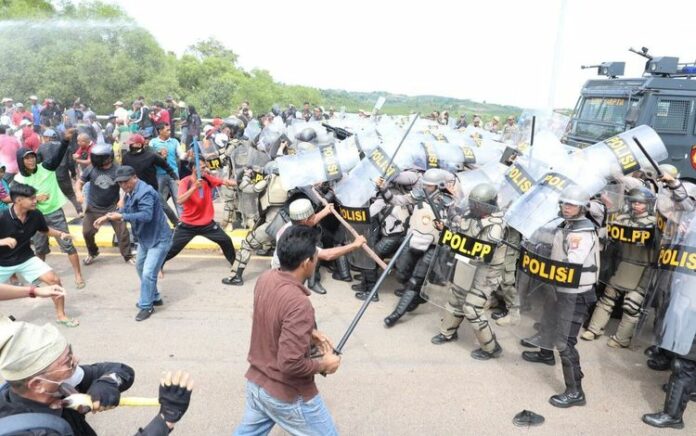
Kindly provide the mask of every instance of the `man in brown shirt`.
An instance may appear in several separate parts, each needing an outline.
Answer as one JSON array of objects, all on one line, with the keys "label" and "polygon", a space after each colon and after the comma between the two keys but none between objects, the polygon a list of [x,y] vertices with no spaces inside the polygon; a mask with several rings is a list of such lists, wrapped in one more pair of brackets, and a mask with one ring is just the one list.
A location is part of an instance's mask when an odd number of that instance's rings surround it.
[{"label": "man in brown shirt", "polygon": [[[246,374],[247,379],[246,408],[242,421],[235,431],[234,435],[267,435],[276,423],[290,434],[315,435],[337,435],[332,418],[321,397],[314,382],[314,374],[333,374],[340,366],[340,357],[333,353],[333,346],[326,336],[315,329],[314,309],[309,299],[310,292],[303,284],[314,272],[318,259],[316,247],[319,235],[317,231],[307,226],[298,225],[289,227],[279,239],[276,249],[281,268],[267,271],[261,275],[257,281],[254,293],[254,307],[251,340],[248,358],[250,366]],[[322,357],[314,359],[310,358],[310,348],[313,344]]]}]

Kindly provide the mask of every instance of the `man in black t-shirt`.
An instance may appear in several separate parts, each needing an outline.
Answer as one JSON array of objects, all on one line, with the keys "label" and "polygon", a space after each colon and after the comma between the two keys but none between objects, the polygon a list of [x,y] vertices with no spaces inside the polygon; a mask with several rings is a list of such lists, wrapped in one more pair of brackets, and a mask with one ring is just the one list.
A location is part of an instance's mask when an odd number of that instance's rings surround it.
[{"label": "man in black t-shirt", "polygon": [[[35,255],[31,248],[31,238],[38,232],[44,233],[48,236],[67,240],[71,238],[70,234],[59,231],[48,227],[42,213],[36,210],[37,203],[36,194],[36,189],[31,186],[15,182],[11,187],[10,194],[13,204],[0,214],[0,283],[6,283],[13,274],[20,275],[27,283],[33,283],[38,280],[50,285],[61,285],[61,280],[51,267]],[[52,297],[56,308],[57,322],[68,327],[76,327],[80,323],[75,319],[71,319],[65,314],[64,307],[65,301],[64,296]]]},{"label": "man in black t-shirt", "polygon": [[[116,212],[120,204],[120,187],[115,181],[117,165],[113,163],[113,148],[107,144],[98,144],[93,146],[90,155],[91,165],[84,170],[78,181],[76,187],[79,202],[83,203],[82,187],[89,182],[88,199],[83,222],[83,235],[89,255],[82,261],[86,265],[91,265],[99,254],[99,249],[94,238],[98,230],[93,224],[96,219],[110,212]],[[130,238],[126,224],[122,221],[110,221],[118,240],[119,250],[125,261],[134,264],[134,260],[130,249]]]}]

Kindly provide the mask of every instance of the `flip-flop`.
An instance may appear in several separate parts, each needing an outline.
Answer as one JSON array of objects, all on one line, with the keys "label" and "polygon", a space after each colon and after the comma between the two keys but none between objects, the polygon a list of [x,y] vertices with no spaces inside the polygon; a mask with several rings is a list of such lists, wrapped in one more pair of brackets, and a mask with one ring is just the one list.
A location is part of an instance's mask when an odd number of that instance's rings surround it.
[{"label": "flip-flop", "polygon": [[75,281],[76,290],[77,289],[82,289],[86,287],[86,283],[83,279],[82,281]]},{"label": "flip-flop", "polygon": [[69,328],[73,328],[79,326],[80,324],[79,320],[72,318],[67,318],[69,319],[60,320],[56,320],[56,324],[57,323],[64,326]]}]

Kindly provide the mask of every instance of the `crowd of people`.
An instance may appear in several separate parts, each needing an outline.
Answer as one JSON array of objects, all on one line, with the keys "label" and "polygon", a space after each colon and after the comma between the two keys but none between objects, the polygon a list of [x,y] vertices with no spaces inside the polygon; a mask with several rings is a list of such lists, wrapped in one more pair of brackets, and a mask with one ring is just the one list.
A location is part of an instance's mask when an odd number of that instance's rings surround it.
[{"label": "crowd of people", "polygon": [[[677,303],[684,280],[676,274],[696,271],[688,250],[692,215],[696,210],[696,185],[681,179],[675,167],[666,164],[652,171],[636,168],[611,178],[597,193],[554,173],[535,181],[517,163],[519,130],[513,115],[502,126],[497,115],[485,123],[479,115],[450,122],[448,111],[431,113],[421,134],[461,154],[460,162],[446,161],[433,145],[417,144],[424,161],[392,172],[392,161],[381,164],[366,143],[356,131],[370,118],[379,123],[380,116],[362,111],[354,125],[334,112],[305,103],[300,111],[291,105],[254,116],[247,101],[232,115],[203,124],[194,107],[170,98],[148,105],[139,97],[128,111],[119,100],[105,129],[79,100],[63,113],[32,95],[30,112],[6,98],[0,137],[0,165],[5,171],[0,219],[0,282],[23,279],[27,286],[0,284],[0,299],[52,297],[59,325],[76,328],[80,322],[65,313],[65,290],[60,278],[45,261],[51,236],[70,260],[76,288],[87,286],[63,210],[69,200],[82,218],[82,230],[88,254],[81,264],[92,265],[100,254],[94,236],[107,221],[113,226],[122,260],[135,266],[141,285],[135,321],[146,321],[163,302],[157,284],[166,263],[177,255],[194,236],[203,236],[218,244],[232,271],[221,283],[241,287],[252,253],[274,256],[269,269],[256,280],[247,383],[247,407],[235,435],[267,434],[276,423],[292,434],[336,434],[336,429],[314,383],[314,375],[335,373],[341,363],[331,340],[316,328],[310,293],[327,294],[320,270],[327,267],[334,279],[352,283],[356,299],[379,301],[379,275],[392,272],[401,285],[398,304],[383,322],[392,329],[426,301],[444,308],[442,322],[430,341],[438,346],[456,340],[462,324],[470,326],[479,346],[470,357],[483,361],[500,358],[503,350],[494,330],[508,327],[522,334],[520,345],[534,349],[522,353],[523,360],[553,367],[559,354],[566,390],[548,398],[553,407],[566,408],[586,405],[577,341],[601,338],[613,313],[621,320],[606,344],[613,349],[629,348],[643,331],[655,331],[655,343],[646,350],[650,369],[672,371],[663,410],[642,417],[651,426],[681,428],[687,402],[696,390],[696,356],[693,331],[679,323],[693,312]],[[41,413],[54,405],[66,383],[92,396],[94,411],[114,407],[133,379],[133,370],[124,364],[77,365],[71,346],[54,327],[7,321],[0,326],[0,373],[10,386],[0,391],[0,418],[26,411]],[[480,147],[500,147],[493,162],[523,195],[536,185],[555,192],[554,217],[529,233],[508,224],[502,187],[491,178],[466,177],[485,166],[466,145],[454,145],[458,134]],[[339,184],[348,172],[330,177],[338,144],[348,143],[360,160],[378,168],[379,176],[364,181],[370,199],[359,207],[343,204]],[[170,374],[160,384],[161,413],[138,434],[164,434],[181,418],[190,401],[191,385],[188,375]],[[288,188],[287,165],[310,163],[301,156],[315,156],[324,166],[322,182]],[[61,406],[62,418],[79,434],[92,434],[83,416]],[[245,227],[249,230],[237,252],[225,228]],[[400,252],[392,271],[383,270],[373,256],[385,260]],[[214,203],[219,196],[224,204],[222,221],[215,221]],[[654,323],[645,324],[654,307]],[[352,222],[356,236],[343,226]]]}]

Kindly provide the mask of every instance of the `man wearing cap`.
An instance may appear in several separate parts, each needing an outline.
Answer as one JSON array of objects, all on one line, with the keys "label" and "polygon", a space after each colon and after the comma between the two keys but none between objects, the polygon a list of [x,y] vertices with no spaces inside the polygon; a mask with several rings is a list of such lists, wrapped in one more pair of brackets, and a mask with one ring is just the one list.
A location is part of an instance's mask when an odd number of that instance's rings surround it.
[{"label": "man wearing cap", "polygon": [[515,123],[515,118],[512,116],[508,116],[505,125],[503,126],[501,139],[504,142],[514,141],[515,137],[518,132],[518,127]]},{"label": "man wearing cap", "polygon": [[11,183],[15,175],[18,171],[16,156],[17,151],[21,146],[18,140],[12,135],[7,133],[8,126],[4,126],[0,125],[0,162],[3,162],[6,166],[5,180]]},{"label": "man wearing cap", "polygon": [[123,102],[119,100],[120,101],[117,101],[113,104],[114,108],[114,115],[115,115],[117,119],[122,119],[124,124],[128,124],[129,119],[129,115],[128,110],[123,107]]},{"label": "man wearing cap", "polygon": [[[327,216],[332,214],[333,204],[329,203],[320,212],[315,213],[311,201],[305,198],[301,198],[293,201],[288,208],[290,221],[281,227],[276,234],[276,241],[278,241],[285,231],[295,225],[302,225],[312,227],[317,226],[321,220]],[[332,261],[357,249],[361,249],[362,245],[366,243],[365,237],[360,235],[350,244],[328,248],[317,247],[319,260],[326,261]],[[319,275],[316,270],[308,280],[308,288],[319,294],[327,294],[326,290],[321,284]],[[224,284],[242,285],[241,273],[239,279],[235,274],[223,281]],[[271,268],[278,268],[281,266],[276,247],[271,264]]]},{"label": "man wearing cap", "polygon": [[141,283],[139,301],[137,305],[140,310],[136,317],[136,321],[142,321],[150,317],[154,310],[155,305],[159,306],[163,303],[157,287],[158,276],[170,247],[172,234],[161,206],[158,193],[149,185],[138,178],[133,167],[125,165],[117,168],[115,180],[126,194],[124,207],[118,212],[110,212],[96,220],[94,224],[97,228],[107,221],[123,221],[130,222],[132,230],[138,241],[138,247],[136,267]]},{"label": "man wearing cap", "polygon": [[[139,134],[132,134],[126,141],[129,151],[123,155],[122,161],[123,165],[127,165],[133,167],[139,179],[158,190],[158,182],[157,171],[162,170],[173,179],[178,179],[177,175],[168,164],[164,158],[150,149],[145,149],[145,140],[143,136]],[[178,220],[177,214],[171,208],[167,202],[160,196],[162,206],[167,217],[171,222],[176,224]]]},{"label": "man wearing cap", "polygon": [[[56,171],[65,155],[74,131],[68,130],[58,150],[39,164],[36,152],[24,147],[19,149],[17,153],[17,163],[20,171],[15,177],[15,182],[23,183],[33,187],[37,192],[37,209],[43,214],[47,225],[52,228],[64,233],[69,234],[66,218],[62,208],[66,204],[66,199],[61,190],[57,180]],[[79,258],[77,251],[70,240],[55,237],[61,250],[67,254],[74,273],[76,286],[79,290],[86,285],[81,273]],[[32,239],[36,255],[44,261],[50,251],[48,238],[44,233],[38,232]]]},{"label": "man wearing cap", "polygon": [[[68,407],[69,402],[64,399],[72,393],[82,393],[91,396],[91,411],[96,412],[108,410],[118,406],[121,393],[129,389],[134,383],[134,370],[125,364],[112,362],[78,365],[79,359],[64,336],[51,325],[40,326],[22,322],[12,322],[6,319],[0,319],[0,375],[8,384],[0,388],[0,428],[19,434],[37,436],[53,434],[66,427],[76,435],[97,435],[86,420],[85,413]],[[175,424],[185,413],[189,405],[193,382],[187,373],[177,372],[173,377],[170,371],[164,375],[159,390],[160,411],[147,426],[138,430],[137,435],[164,436],[171,432]],[[3,418],[12,417],[21,419],[20,414],[29,414],[16,433],[9,428],[12,424]],[[115,427],[122,431],[123,427],[117,423]],[[47,432],[47,427],[54,431]]]},{"label": "man wearing cap", "polygon": [[38,102],[38,97],[34,95],[29,97],[30,104],[31,102],[31,107],[30,107],[33,119],[34,130],[37,134],[40,133],[40,118],[41,106]]},{"label": "man wearing cap", "polygon": [[[33,283],[38,280],[50,285],[61,285],[61,280],[51,267],[35,255],[31,248],[31,238],[38,232],[65,240],[70,239],[70,234],[49,227],[46,222],[42,213],[36,210],[37,206],[37,190],[31,186],[20,183],[13,183],[10,190],[10,195],[13,203],[7,210],[0,213],[0,283],[5,283],[15,274],[22,277],[26,283]],[[57,322],[67,327],[75,327],[79,325],[79,321],[69,318],[65,313],[64,309],[65,301],[64,297],[53,297],[56,312]]]}]

